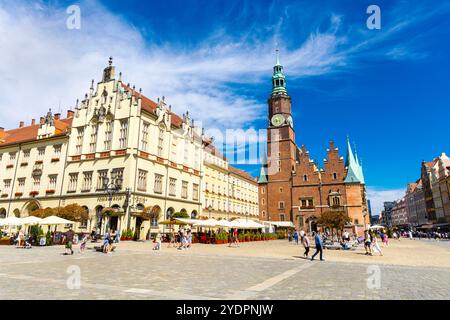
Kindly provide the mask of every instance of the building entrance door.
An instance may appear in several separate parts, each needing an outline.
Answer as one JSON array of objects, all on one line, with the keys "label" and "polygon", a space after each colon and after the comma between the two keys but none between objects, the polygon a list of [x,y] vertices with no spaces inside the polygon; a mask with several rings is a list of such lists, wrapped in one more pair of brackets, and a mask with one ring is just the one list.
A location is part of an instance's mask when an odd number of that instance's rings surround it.
[{"label": "building entrance door", "polygon": [[139,240],[140,238],[141,226],[143,222],[142,218],[140,217],[136,217],[135,235],[135,240]]}]

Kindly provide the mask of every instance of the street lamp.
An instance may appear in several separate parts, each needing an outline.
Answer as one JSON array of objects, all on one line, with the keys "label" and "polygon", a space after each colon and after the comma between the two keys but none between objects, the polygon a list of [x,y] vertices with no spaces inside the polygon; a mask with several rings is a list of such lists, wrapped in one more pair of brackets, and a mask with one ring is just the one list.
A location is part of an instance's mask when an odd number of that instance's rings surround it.
[{"label": "street lamp", "polygon": [[[111,209],[113,196],[121,190],[122,182],[123,184],[123,179],[119,177],[115,179],[111,179],[111,182],[108,177],[104,177],[106,178],[103,178],[103,188],[105,192],[108,196],[109,204],[109,209],[110,207]],[[106,230],[108,230],[109,226],[109,222],[106,225]]]},{"label": "street lamp", "polygon": [[103,188],[106,194],[108,194],[109,203],[109,207],[111,207],[114,194],[118,193],[121,189],[122,183],[123,183],[123,179],[121,178],[117,178],[110,183],[110,179],[106,176],[103,180]]}]

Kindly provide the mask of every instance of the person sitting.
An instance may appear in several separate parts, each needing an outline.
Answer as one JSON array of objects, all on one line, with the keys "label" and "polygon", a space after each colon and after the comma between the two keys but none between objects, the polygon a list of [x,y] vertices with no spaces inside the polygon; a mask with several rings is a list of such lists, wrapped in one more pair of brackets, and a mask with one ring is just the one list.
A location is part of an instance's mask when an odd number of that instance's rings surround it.
[{"label": "person sitting", "polygon": [[153,250],[155,250],[160,251],[161,249],[161,239],[158,235],[156,238],[155,236],[153,243],[154,243],[152,251]]}]

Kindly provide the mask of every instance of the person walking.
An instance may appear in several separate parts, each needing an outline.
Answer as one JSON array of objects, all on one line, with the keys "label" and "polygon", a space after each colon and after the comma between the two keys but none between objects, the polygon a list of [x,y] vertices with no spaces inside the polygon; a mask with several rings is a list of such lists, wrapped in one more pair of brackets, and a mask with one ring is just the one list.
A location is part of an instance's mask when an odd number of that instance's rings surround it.
[{"label": "person walking", "polygon": [[24,241],[25,235],[23,229],[20,229],[18,234],[17,241],[17,247],[20,248],[24,246]]},{"label": "person walking", "polygon": [[296,245],[300,244],[299,243],[299,235],[297,230],[295,230],[294,235],[294,240]]},{"label": "person walking", "polygon": [[305,249],[304,256],[304,257],[308,258],[308,256],[310,248],[310,242],[308,237],[305,233],[302,238],[302,243]]},{"label": "person walking", "polygon": [[302,228],[302,231],[301,229],[299,234],[300,236],[300,240],[302,244],[303,242],[303,237],[305,236],[305,232]]},{"label": "person walking", "polygon": [[70,255],[73,255],[73,250],[72,248],[73,244],[74,232],[71,227],[66,233],[65,238],[65,254],[68,254],[67,251],[70,250]]},{"label": "person walking", "polygon": [[289,243],[292,243],[292,240],[293,238],[291,230],[289,230],[288,233],[288,239]]},{"label": "person walking", "polygon": [[373,251],[375,251],[379,252],[382,257],[383,255],[383,254],[380,246],[378,242],[377,235],[378,234],[373,234],[372,239],[372,245]]},{"label": "person walking", "polygon": [[366,253],[364,254],[368,255],[372,255],[371,246],[371,238],[370,234],[368,230],[365,230],[364,235],[364,246]]},{"label": "person walking", "polygon": [[313,232],[314,242],[315,240],[316,251],[313,255],[311,259],[311,261],[313,261],[316,255],[320,253],[320,260],[323,261],[324,261],[323,256],[323,243],[321,238],[319,234],[315,232]]},{"label": "person walking", "polygon": [[80,243],[79,253],[82,254],[84,253],[86,246],[86,244],[88,240],[88,236],[86,235],[84,235]]},{"label": "person walking", "polygon": [[238,248],[239,246],[238,231],[238,230],[236,227],[233,231],[233,235],[234,243]]}]

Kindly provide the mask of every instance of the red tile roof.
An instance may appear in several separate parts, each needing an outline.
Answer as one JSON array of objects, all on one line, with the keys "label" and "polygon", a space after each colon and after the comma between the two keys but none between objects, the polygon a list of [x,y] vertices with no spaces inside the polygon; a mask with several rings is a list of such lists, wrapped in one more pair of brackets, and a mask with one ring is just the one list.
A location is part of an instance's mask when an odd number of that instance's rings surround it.
[{"label": "red tile roof", "polygon": [[[25,126],[27,127],[18,128],[6,131],[3,132],[3,136],[0,142],[0,146],[5,146],[9,145],[37,140],[38,131],[40,124],[34,124],[36,125]],[[68,119],[54,120],[55,126],[55,136],[65,135],[66,133],[71,126],[73,118]]]},{"label": "red tile roof", "polygon": [[[158,104],[147,97],[132,89],[123,83],[122,82],[122,87],[127,90],[131,90],[132,91],[132,95],[137,98],[140,96],[142,100],[141,101],[141,106],[143,110],[145,110],[150,113],[155,114],[156,109]],[[183,121],[179,116],[172,112],[171,113],[171,119],[172,125],[173,125],[177,127],[181,127]]]},{"label": "red tile roof", "polygon": [[230,172],[240,176],[244,178],[252,181],[256,183],[256,178],[250,175],[246,172],[230,165],[229,164],[228,168]]}]

